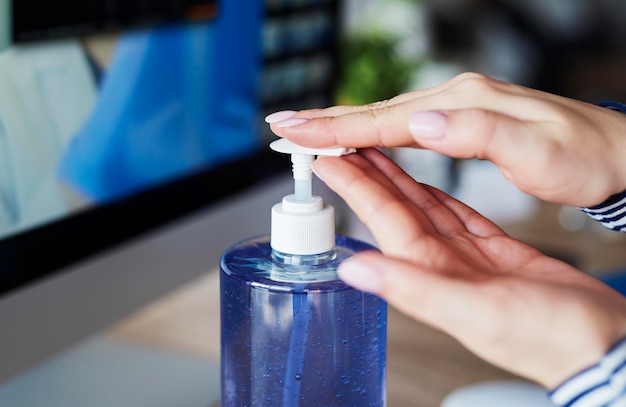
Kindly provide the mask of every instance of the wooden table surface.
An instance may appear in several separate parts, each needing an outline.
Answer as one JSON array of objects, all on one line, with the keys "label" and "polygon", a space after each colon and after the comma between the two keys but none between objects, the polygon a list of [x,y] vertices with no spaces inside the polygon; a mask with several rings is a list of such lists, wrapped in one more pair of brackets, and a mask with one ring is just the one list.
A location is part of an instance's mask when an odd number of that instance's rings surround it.
[{"label": "wooden table surface", "polygon": [[[450,337],[412,320],[390,308],[388,331],[388,406],[393,407],[438,407],[444,397],[452,391],[467,384],[496,379],[511,379],[516,377],[478,359]],[[203,277],[149,306],[113,327],[111,334],[122,338],[180,350],[217,361],[219,357],[219,286],[218,271],[210,271]],[[541,204],[534,220],[520,224],[502,226],[511,234],[534,245],[551,254],[565,258],[586,271],[606,270],[626,265],[626,237],[599,230],[593,226],[586,226],[584,231],[569,232],[558,226],[558,206]]]}]

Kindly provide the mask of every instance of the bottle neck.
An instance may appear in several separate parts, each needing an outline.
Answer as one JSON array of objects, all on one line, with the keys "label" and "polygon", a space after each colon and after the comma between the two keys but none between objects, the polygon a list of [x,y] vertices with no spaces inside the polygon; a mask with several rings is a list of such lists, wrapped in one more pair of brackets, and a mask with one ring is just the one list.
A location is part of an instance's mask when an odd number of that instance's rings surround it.
[{"label": "bottle neck", "polygon": [[337,250],[334,248],[329,251],[323,253],[310,255],[302,255],[283,253],[276,250],[272,250],[272,256],[273,260],[279,263],[287,265],[306,266],[312,266],[321,265],[333,261],[337,256]]}]

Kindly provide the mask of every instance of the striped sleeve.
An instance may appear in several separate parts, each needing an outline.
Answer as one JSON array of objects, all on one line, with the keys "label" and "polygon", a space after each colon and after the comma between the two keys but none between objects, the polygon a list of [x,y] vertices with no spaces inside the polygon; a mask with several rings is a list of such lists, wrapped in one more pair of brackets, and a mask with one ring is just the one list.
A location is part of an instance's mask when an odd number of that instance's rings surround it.
[{"label": "striped sleeve", "polygon": [[596,206],[585,208],[579,208],[592,218],[600,222],[604,226],[612,230],[618,231],[626,233],[626,190],[620,194],[613,196],[603,203]]},{"label": "striped sleeve", "polygon": [[626,407],[626,337],[616,345],[603,357],[599,363],[577,374],[550,392],[550,399],[556,406],[565,407]]}]

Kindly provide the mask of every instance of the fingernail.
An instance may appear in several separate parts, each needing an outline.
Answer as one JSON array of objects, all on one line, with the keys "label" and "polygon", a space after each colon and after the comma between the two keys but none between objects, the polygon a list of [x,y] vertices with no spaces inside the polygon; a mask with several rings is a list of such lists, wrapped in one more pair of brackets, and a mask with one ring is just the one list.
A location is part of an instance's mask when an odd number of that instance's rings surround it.
[{"label": "fingernail", "polygon": [[381,291],[383,283],[383,279],[380,271],[371,267],[370,265],[357,259],[350,259],[343,262],[338,269],[338,276],[347,284],[359,290],[365,291],[370,293],[377,294]]},{"label": "fingernail", "polygon": [[284,111],[280,111],[270,114],[265,117],[265,122],[268,123],[273,123],[278,122],[289,119],[290,118],[298,112],[291,110],[286,110]]},{"label": "fingernail", "polygon": [[296,126],[307,122],[308,120],[309,119],[301,118],[292,118],[294,119],[289,119],[281,121],[275,122],[276,127],[281,128],[286,128]]},{"label": "fingernail", "polygon": [[430,139],[440,139],[445,136],[447,121],[447,116],[443,113],[435,111],[429,111],[425,112],[416,112],[410,117],[409,126],[409,130],[412,135],[417,138]]}]

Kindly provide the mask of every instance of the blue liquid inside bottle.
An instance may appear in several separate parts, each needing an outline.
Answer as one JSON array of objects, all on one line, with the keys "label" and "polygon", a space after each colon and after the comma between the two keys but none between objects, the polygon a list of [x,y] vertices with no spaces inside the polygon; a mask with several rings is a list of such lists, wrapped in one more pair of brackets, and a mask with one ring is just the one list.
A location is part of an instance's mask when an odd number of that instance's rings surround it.
[{"label": "blue liquid inside bottle", "polygon": [[221,355],[222,377],[221,390],[222,406],[266,406],[270,407],[319,406],[354,406],[363,407],[386,406],[386,329],[387,309],[386,302],[376,296],[353,289],[337,278],[336,272],[338,265],[358,251],[375,249],[370,245],[348,237],[337,236],[335,250],[318,255],[287,255],[273,251],[268,236],[248,240],[237,244],[226,251],[221,259]]}]

